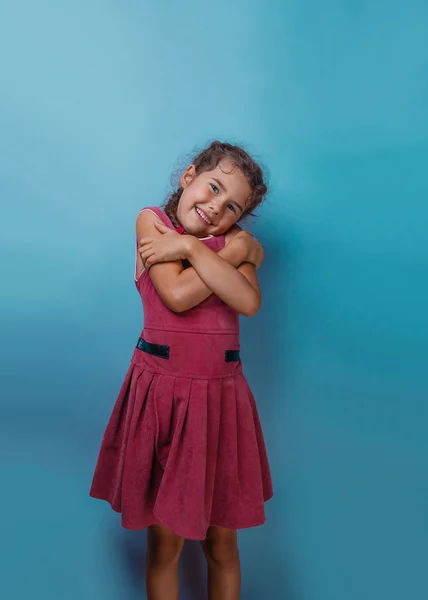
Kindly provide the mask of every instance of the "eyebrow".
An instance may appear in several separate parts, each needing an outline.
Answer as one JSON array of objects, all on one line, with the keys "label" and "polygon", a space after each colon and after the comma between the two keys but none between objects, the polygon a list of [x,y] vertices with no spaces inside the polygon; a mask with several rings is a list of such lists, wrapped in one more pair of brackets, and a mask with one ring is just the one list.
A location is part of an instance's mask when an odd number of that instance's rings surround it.
[{"label": "eyebrow", "polygon": [[[223,191],[223,192],[227,193],[227,190],[223,183],[218,179],[214,177],[213,176],[213,180],[216,181],[216,182]],[[233,203],[242,211],[240,212],[244,212],[244,210],[238,202],[234,200],[232,200],[232,204]]]}]

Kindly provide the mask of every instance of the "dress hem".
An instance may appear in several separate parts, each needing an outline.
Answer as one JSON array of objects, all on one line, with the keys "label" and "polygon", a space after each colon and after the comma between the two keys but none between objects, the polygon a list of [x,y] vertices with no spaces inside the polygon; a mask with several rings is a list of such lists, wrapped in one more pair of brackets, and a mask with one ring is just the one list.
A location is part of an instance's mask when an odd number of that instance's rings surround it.
[{"label": "dress hem", "polygon": [[[183,531],[173,525],[153,514],[153,519],[148,519],[145,523],[138,526],[131,526],[124,523],[123,518],[121,524],[124,529],[131,531],[138,531],[143,530],[152,525],[162,525],[177,535],[186,539],[193,541],[203,541],[206,537],[198,537]],[[219,527],[238,531],[261,526],[266,523],[266,518],[247,524],[241,524],[238,526],[231,526],[230,524],[218,523],[210,523],[208,527]],[[114,512],[122,515],[122,511],[113,506],[112,501],[101,495],[93,491],[91,491],[89,495],[93,498],[107,502]],[[273,494],[264,499],[264,503],[270,500],[273,496]]]}]

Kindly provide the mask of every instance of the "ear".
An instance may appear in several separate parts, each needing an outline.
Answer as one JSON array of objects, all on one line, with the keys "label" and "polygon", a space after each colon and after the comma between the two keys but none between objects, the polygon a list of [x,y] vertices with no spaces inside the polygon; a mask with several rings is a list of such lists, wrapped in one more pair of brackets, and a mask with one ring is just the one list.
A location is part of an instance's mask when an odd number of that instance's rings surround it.
[{"label": "ear", "polygon": [[196,174],[196,170],[194,165],[190,165],[186,170],[181,177],[180,182],[181,187],[184,189],[188,187],[194,178]]}]

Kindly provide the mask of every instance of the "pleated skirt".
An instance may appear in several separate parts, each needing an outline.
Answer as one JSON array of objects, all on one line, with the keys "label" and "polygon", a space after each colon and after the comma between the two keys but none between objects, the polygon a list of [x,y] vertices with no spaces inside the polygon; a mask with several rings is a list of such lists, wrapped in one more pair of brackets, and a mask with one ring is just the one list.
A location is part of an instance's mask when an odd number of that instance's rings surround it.
[{"label": "pleated skirt", "polygon": [[122,526],[128,529],[142,529],[153,524],[160,524],[186,539],[204,540],[209,526],[239,529],[262,525],[265,521],[264,503],[273,495],[271,477],[263,434],[255,401],[243,372],[241,361],[225,362],[226,351],[239,349],[239,337],[235,334],[206,334],[144,330],[141,335],[147,342],[169,346],[169,359],[156,357],[136,348],[103,437],[90,492],[90,496],[108,501],[114,510],[121,513]]}]

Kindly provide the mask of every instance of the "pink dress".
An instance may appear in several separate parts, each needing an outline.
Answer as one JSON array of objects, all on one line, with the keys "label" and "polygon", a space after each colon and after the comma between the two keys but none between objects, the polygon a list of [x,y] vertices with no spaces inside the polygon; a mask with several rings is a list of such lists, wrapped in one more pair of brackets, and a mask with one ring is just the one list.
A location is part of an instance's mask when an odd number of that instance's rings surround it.
[{"label": "pink dress", "polygon": [[[272,497],[272,483],[262,431],[254,399],[244,375],[239,357],[239,314],[214,295],[185,313],[174,313],[167,308],[156,291],[147,272],[143,271],[135,283],[142,299],[144,314],[144,327],[103,437],[90,493],[94,497],[108,501],[114,510],[122,513],[122,526],[128,529],[142,529],[152,524],[160,524],[188,539],[203,540],[210,525],[239,530],[265,523],[264,502]],[[224,235],[203,240],[208,247],[217,252],[225,245]],[[160,208],[150,208],[169,228],[175,228],[167,216]]]}]

